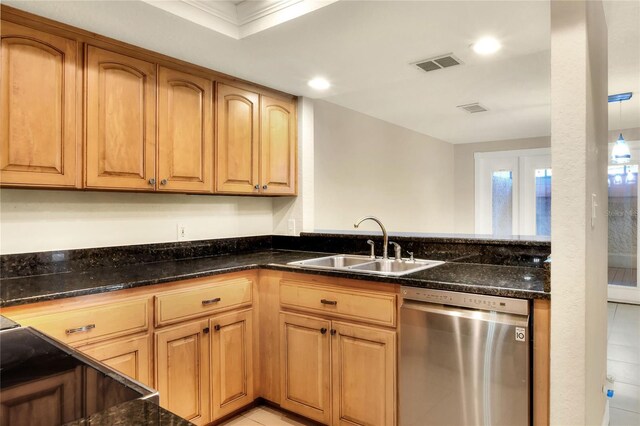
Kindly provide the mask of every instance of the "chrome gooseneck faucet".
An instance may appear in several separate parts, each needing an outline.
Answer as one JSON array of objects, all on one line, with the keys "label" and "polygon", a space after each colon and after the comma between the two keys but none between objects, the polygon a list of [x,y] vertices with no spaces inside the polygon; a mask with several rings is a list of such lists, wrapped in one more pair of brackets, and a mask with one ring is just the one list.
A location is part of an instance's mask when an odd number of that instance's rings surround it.
[{"label": "chrome gooseneck faucet", "polygon": [[388,235],[386,230],[384,226],[381,221],[377,218],[373,216],[367,216],[360,219],[354,223],[354,228],[358,228],[361,223],[367,220],[371,220],[377,223],[380,227],[382,231],[383,237],[383,259],[388,259]]}]

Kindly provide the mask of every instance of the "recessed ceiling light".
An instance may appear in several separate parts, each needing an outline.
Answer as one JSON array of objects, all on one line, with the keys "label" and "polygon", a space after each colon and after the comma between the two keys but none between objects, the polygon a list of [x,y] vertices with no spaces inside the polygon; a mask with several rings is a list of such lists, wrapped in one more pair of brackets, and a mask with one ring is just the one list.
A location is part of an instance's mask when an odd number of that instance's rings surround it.
[{"label": "recessed ceiling light", "polygon": [[324,78],[320,77],[317,77],[310,80],[309,79],[308,85],[312,88],[318,90],[324,90],[328,89],[331,85],[330,85],[329,81]]},{"label": "recessed ceiling light", "polygon": [[483,55],[487,55],[492,54],[498,51],[502,46],[500,42],[496,39],[492,37],[483,37],[476,42],[472,45],[472,49],[478,54]]}]

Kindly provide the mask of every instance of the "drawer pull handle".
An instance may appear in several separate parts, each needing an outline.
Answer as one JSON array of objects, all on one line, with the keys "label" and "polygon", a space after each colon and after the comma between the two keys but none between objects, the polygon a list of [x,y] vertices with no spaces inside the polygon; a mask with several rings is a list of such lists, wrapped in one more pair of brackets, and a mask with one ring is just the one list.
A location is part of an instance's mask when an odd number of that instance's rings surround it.
[{"label": "drawer pull handle", "polygon": [[65,330],[65,333],[68,335],[81,332],[86,332],[96,327],[95,324],[90,324],[81,327],[69,329]]},{"label": "drawer pull handle", "polygon": [[320,303],[327,305],[337,305],[337,301],[329,300],[325,299],[321,299]]},{"label": "drawer pull handle", "polygon": [[204,306],[211,304],[216,303],[221,301],[221,298],[217,297],[219,298],[216,298],[205,300],[202,301],[202,305],[206,305]]}]

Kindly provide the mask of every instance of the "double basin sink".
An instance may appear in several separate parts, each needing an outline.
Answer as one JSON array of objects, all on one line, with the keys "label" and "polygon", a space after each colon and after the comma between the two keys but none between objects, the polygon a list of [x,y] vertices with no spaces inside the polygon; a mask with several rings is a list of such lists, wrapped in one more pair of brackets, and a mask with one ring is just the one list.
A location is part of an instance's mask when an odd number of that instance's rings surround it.
[{"label": "double basin sink", "polygon": [[346,255],[342,254],[292,262],[288,263],[290,265],[329,270],[356,272],[388,276],[401,276],[434,267],[443,264],[443,261],[425,260],[420,259],[410,260],[380,259],[373,259],[369,256],[353,255]]}]

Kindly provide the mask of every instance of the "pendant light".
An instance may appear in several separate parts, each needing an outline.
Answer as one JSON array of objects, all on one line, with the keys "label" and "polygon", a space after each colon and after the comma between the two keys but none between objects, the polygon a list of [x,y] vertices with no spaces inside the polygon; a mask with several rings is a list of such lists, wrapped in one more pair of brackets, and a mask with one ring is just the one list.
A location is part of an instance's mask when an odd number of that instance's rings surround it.
[{"label": "pendant light", "polygon": [[621,129],[622,125],[621,118],[621,108],[622,98],[619,101],[619,119],[620,133],[618,138],[613,147],[612,152],[612,162],[616,164],[621,164],[628,163],[631,159],[631,155],[630,150],[628,145],[624,139]]}]

